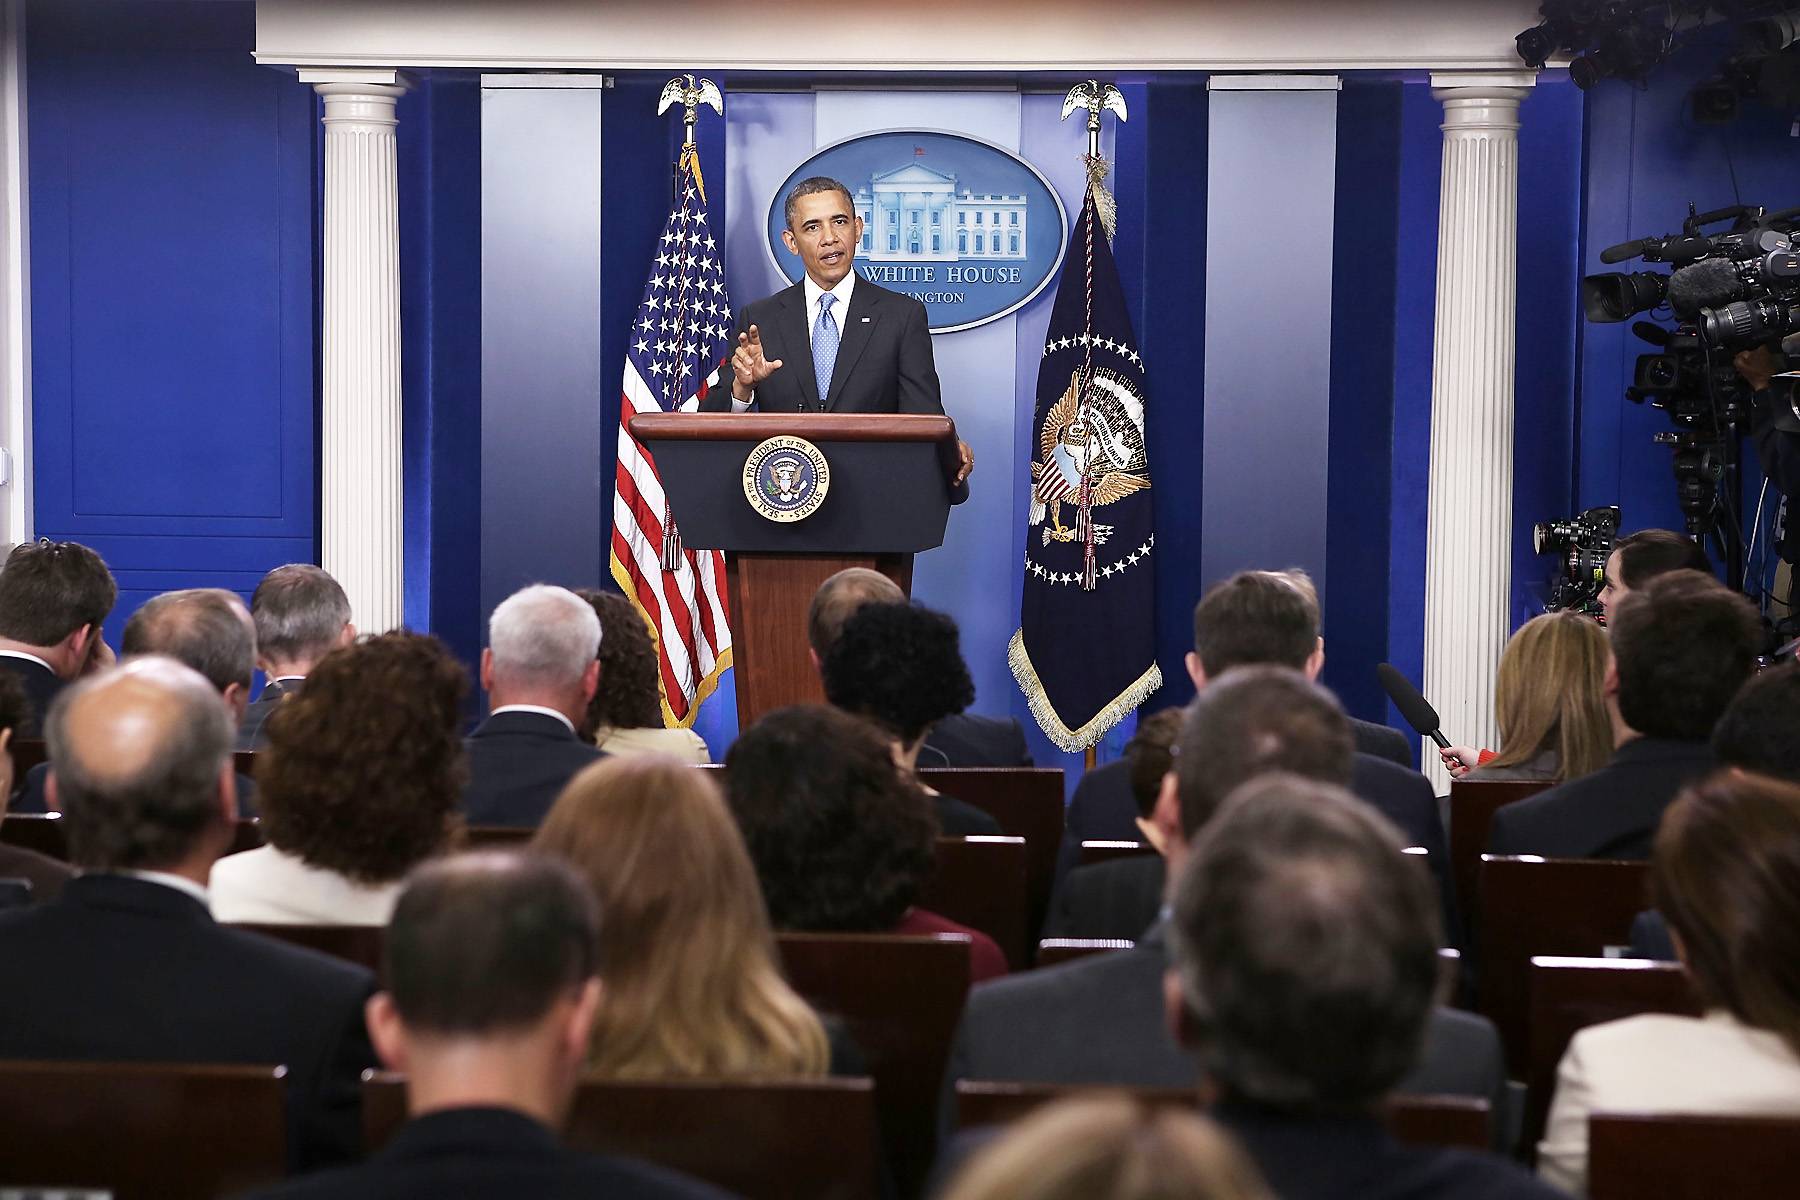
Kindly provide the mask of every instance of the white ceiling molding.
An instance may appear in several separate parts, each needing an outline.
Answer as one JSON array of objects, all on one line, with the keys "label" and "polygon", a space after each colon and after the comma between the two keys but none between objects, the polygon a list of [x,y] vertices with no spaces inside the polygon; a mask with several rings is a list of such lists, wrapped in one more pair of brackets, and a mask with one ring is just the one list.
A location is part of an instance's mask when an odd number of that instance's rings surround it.
[{"label": "white ceiling molding", "polygon": [[1105,5],[1089,0],[916,0],[904,5],[866,4],[820,7],[788,0],[440,0],[257,0],[257,61],[269,65],[494,68],[533,70],[732,70],[900,72],[1328,71],[1365,69],[1518,70],[1513,37],[1538,21],[1536,0],[1121,0]]}]

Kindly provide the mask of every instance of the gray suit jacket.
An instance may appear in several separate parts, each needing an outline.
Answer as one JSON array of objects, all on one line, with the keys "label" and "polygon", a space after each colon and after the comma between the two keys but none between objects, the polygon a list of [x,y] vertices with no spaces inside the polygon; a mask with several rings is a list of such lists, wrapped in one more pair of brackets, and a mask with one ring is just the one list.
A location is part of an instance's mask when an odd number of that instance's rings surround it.
[{"label": "gray suit jacket", "polygon": [[[1193,1087],[1201,1073],[1195,1057],[1173,1039],[1165,1016],[1163,978],[1170,963],[1163,925],[1152,928],[1133,950],[1106,953],[977,985],[969,996],[946,1074],[944,1120],[953,1124],[956,1079],[1177,1088]],[[1502,1129],[1509,1109],[1502,1054],[1497,1030],[1485,1017],[1441,1007],[1433,1012],[1420,1064],[1396,1091],[1405,1094],[1461,1094],[1488,1100]]]}]

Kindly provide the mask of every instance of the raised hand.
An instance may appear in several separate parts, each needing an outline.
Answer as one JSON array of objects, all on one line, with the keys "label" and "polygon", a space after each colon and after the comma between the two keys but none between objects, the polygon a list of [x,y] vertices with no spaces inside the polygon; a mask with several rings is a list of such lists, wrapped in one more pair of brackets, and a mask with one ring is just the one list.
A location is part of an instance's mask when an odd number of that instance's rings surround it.
[{"label": "raised hand", "polygon": [[746,332],[740,333],[732,361],[734,376],[732,393],[737,400],[748,400],[753,389],[783,365],[783,359],[765,359],[758,326],[752,324]]}]

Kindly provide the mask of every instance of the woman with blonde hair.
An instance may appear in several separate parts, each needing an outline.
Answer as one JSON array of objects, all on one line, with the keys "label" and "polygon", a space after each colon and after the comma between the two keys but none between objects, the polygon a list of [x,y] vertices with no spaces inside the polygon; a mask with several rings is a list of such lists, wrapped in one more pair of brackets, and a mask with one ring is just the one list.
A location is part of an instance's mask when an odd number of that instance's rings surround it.
[{"label": "woman with blonde hair", "polygon": [[590,881],[600,904],[604,999],[594,1026],[589,1064],[596,1073],[616,1078],[816,1076],[826,1073],[831,1055],[822,1021],[781,977],[765,905],[740,833],[715,786],[701,771],[664,756],[612,757],[582,770],[565,788],[534,838],[534,848],[566,859]]},{"label": "woman with blonde hair", "polygon": [[1610,651],[1606,633],[1597,622],[1570,609],[1536,616],[1514,633],[1501,657],[1496,684],[1496,720],[1501,736],[1501,750],[1497,753],[1455,746],[1440,751],[1452,776],[1477,780],[1544,780],[1558,783],[1589,774],[1607,763],[1614,751],[1614,735],[1604,696],[1604,682]]},{"label": "woman with blonde hair", "polygon": [[955,1180],[944,1200],[1270,1200],[1271,1194],[1247,1156],[1210,1120],[1179,1107],[1154,1109],[1120,1093],[1067,1099],[1037,1110],[974,1158]]}]

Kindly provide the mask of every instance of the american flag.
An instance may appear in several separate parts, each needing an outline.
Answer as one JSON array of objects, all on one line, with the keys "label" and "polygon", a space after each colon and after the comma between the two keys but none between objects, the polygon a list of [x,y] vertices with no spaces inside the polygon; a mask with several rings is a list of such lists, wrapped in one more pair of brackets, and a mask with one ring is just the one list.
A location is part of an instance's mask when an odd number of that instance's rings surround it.
[{"label": "american flag", "polygon": [[718,551],[695,551],[682,546],[653,459],[627,430],[632,415],[645,412],[694,411],[711,388],[728,385],[732,316],[722,270],[722,254],[709,220],[698,156],[690,144],[678,163],[675,195],[633,323],[624,367],[611,552],[611,574],[649,622],[658,650],[665,723],[687,727],[731,660],[723,554]]}]

